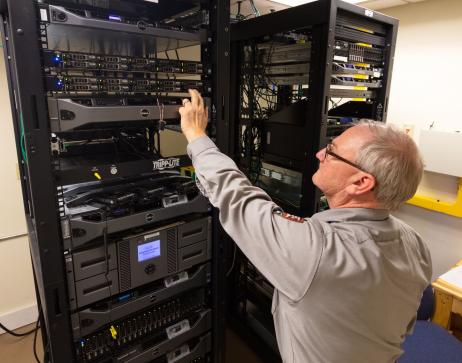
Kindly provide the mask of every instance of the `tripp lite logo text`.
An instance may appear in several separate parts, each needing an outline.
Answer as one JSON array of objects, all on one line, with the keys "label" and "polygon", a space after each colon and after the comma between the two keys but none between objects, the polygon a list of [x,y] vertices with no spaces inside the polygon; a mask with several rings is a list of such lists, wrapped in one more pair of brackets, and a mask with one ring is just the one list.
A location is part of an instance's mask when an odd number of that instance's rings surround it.
[{"label": "tripp lite logo text", "polygon": [[153,169],[156,170],[162,170],[162,169],[178,167],[180,166],[180,159],[178,158],[172,158],[168,159],[161,159],[154,161],[153,162]]}]

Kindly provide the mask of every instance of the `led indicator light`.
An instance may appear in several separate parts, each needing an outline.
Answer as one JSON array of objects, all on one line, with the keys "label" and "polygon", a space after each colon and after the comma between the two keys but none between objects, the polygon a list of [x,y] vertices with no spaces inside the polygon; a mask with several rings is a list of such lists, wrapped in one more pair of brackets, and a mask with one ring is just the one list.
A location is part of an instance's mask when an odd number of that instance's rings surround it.
[{"label": "led indicator light", "polygon": [[123,19],[119,16],[115,15],[109,15],[109,20],[117,21],[121,22],[122,20]]}]

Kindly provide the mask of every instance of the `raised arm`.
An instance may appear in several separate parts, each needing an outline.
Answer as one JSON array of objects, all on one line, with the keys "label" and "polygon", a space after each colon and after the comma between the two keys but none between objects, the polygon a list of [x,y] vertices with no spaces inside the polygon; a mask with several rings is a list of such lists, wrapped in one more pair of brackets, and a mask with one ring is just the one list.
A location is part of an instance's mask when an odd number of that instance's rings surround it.
[{"label": "raised arm", "polygon": [[184,106],[179,110],[182,117],[182,129],[189,142],[188,153],[192,159],[196,174],[211,203],[220,210],[220,220],[225,230],[233,239],[248,258],[277,289],[293,300],[298,300],[304,295],[315,274],[323,248],[323,238],[320,228],[314,226],[311,220],[295,221],[285,217],[279,208],[263,190],[252,185],[229,157],[221,153],[215,145],[205,134],[207,114],[199,94],[195,91],[191,91],[191,101],[184,101]]}]

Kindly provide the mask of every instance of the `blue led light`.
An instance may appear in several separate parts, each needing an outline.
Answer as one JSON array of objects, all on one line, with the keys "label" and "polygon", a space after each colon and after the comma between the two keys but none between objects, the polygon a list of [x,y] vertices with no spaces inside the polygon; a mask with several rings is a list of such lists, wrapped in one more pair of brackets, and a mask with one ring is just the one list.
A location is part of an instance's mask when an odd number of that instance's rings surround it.
[{"label": "blue led light", "polygon": [[61,57],[58,55],[56,55],[53,59],[54,62],[56,63],[60,63],[61,61]]},{"label": "blue led light", "polygon": [[108,16],[109,20],[112,20],[121,22],[122,20],[123,19],[119,16],[115,15],[110,15]]},{"label": "blue led light", "polygon": [[132,295],[129,293],[118,297],[117,299],[119,302],[124,301],[130,299]]}]

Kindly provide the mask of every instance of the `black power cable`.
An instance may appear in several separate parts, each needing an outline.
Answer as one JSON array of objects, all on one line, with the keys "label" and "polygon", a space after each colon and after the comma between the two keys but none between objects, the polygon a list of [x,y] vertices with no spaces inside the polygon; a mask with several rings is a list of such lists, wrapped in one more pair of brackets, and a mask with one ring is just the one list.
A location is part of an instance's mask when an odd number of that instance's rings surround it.
[{"label": "black power cable", "polygon": [[34,335],[33,346],[33,350],[34,356],[37,362],[37,363],[41,363],[41,362],[38,357],[36,346],[38,331],[39,327],[40,329],[39,324],[40,318],[39,318],[36,323],[36,326],[34,330],[35,331]]},{"label": "black power cable", "polygon": [[38,357],[36,346],[38,331],[40,328],[39,324],[40,320],[40,318],[38,318],[35,325],[35,328],[27,332],[23,333],[17,333],[7,328],[2,324],[0,322],[0,327],[7,333],[13,336],[18,337],[22,337],[27,336],[33,333],[34,333],[33,346],[33,350],[34,356],[37,362],[37,363],[41,363],[41,362]]},{"label": "black power cable", "polygon": [[13,336],[17,337],[21,337],[29,335],[35,332],[39,329],[37,325],[33,330],[23,333],[17,333],[7,328],[1,323],[0,324],[0,328],[1,328],[7,333]]}]

